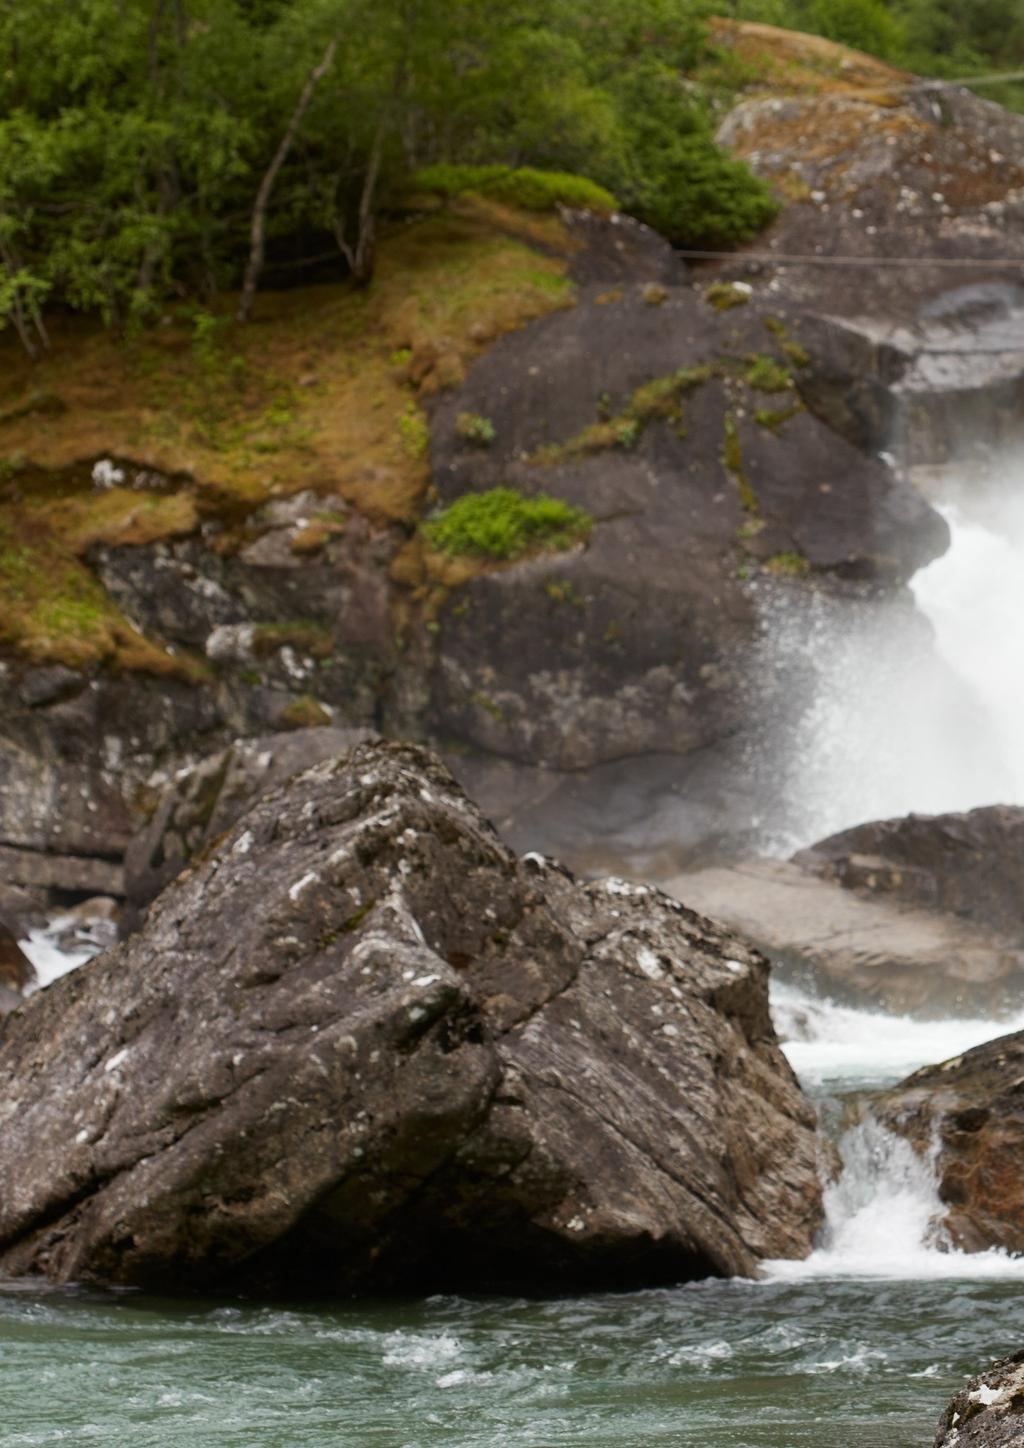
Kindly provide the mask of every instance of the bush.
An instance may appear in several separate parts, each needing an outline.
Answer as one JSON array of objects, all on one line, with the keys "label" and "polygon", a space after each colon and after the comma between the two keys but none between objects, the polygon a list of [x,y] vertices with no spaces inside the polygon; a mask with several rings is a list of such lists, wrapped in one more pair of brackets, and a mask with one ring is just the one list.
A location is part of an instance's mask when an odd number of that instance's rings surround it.
[{"label": "bush", "polygon": [[447,200],[468,192],[477,192],[502,203],[537,212],[551,212],[559,205],[607,214],[618,209],[616,199],[607,190],[584,178],[570,173],[495,165],[462,165],[440,164],[421,169],[413,175],[412,184],[413,190],[440,196]]},{"label": "bush", "polygon": [[430,544],[439,551],[454,556],[466,555],[510,560],[540,546],[563,549],[589,535],[593,520],[585,511],[542,493],[528,498],[511,488],[499,487],[486,492],[465,495],[423,523],[423,530]]},{"label": "bush", "polygon": [[734,160],[718,150],[710,138],[698,134],[682,138],[663,156],[661,166],[650,168],[638,190],[634,209],[637,215],[679,247],[714,250],[733,247],[751,239],[773,220],[782,207],[768,185],[753,173],[745,162]]}]

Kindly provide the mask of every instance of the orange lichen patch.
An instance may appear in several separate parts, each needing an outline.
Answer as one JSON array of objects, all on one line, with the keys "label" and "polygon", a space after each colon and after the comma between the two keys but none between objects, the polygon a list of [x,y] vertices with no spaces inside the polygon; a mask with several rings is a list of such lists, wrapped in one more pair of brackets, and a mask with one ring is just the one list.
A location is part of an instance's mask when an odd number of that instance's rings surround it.
[{"label": "orange lichen patch", "polygon": [[878,106],[901,105],[904,88],[914,77],[864,53],[826,39],[765,24],[717,17],[710,20],[712,43],[728,53],[734,79],[750,90],[815,95],[826,93],[863,93],[862,98]]},{"label": "orange lichen patch", "polygon": [[993,162],[989,148],[981,143],[968,141],[965,152],[955,162],[944,164],[941,190],[944,200],[955,210],[969,210],[997,201],[1004,201],[1010,191],[1024,187],[1024,167],[1014,161],[1003,159]]},{"label": "orange lichen patch", "polygon": [[910,111],[881,110],[865,102],[844,97],[822,97],[794,100],[777,109],[768,105],[758,109],[754,118],[736,131],[733,147],[736,154],[743,156],[766,151],[798,155],[802,161],[834,161],[838,164],[860,149],[872,135],[879,135],[890,145],[909,140],[915,147],[934,126]]}]

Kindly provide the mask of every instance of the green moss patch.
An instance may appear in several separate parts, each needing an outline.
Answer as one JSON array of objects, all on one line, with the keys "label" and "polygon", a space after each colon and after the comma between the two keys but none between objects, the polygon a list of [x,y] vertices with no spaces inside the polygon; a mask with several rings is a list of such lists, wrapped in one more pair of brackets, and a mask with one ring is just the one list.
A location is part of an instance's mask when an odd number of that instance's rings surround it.
[{"label": "green moss patch", "polygon": [[723,282],[715,282],[708,286],[703,293],[703,300],[716,311],[721,312],[740,306],[747,305],[751,301],[752,290],[748,285]]},{"label": "green moss patch", "polygon": [[744,466],[737,419],[733,413],[727,413],[724,420],[724,434],[722,460],[725,467],[736,482],[743,508],[749,513],[756,515],[760,512],[758,501]]},{"label": "green moss patch", "polygon": [[467,192],[476,192],[502,204],[540,213],[554,211],[559,205],[609,214],[618,209],[617,200],[608,191],[585,178],[568,173],[495,165],[461,165],[439,164],[415,172],[412,182],[414,191],[451,200]]},{"label": "green moss patch", "polygon": [[439,552],[449,555],[508,560],[540,548],[564,549],[589,536],[594,520],[585,511],[542,493],[529,498],[511,488],[500,487],[485,492],[465,495],[425,522],[422,527],[429,544]]}]

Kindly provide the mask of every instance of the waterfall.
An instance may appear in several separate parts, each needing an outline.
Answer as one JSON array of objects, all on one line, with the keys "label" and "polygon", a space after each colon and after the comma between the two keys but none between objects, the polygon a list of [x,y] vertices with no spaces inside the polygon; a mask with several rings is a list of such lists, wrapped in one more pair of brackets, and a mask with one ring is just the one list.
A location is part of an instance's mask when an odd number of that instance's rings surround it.
[{"label": "waterfall", "polygon": [[1024,802],[1024,627],[1024,459],[1016,458],[985,474],[973,493],[966,477],[943,476],[935,503],[951,527],[949,551],[914,575],[908,597],[878,601],[843,598],[770,585],[761,597],[762,642],[754,672],[763,703],[764,732],[751,749],[761,821],[759,847],[780,856],[866,820],[971,809],[982,804]]}]

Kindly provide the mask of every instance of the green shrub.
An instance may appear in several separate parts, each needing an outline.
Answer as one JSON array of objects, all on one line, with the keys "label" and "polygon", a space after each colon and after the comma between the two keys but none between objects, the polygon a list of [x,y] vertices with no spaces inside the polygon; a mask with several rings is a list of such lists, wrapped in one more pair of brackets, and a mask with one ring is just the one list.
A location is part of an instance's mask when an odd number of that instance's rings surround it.
[{"label": "green shrub", "polygon": [[585,511],[542,493],[528,498],[511,488],[501,487],[484,492],[465,495],[423,523],[423,530],[430,544],[439,551],[454,556],[466,555],[502,559],[514,558],[536,547],[563,549],[589,535],[593,520]]},{"label": "green shrub", "polygon": [[512,167],[501,165],[465,165],[439,164],[418,170],[411,180],[415,191],[441,196],[448,201],[465,192],[477,192],[505,204],[536,212],[551,212],[559,205],[609,214],[618,209],[616,199],[608,191],[583,177],[564,172]]},{"label": "green shrub", "polygon": [[709,136],[697,133],[672,141],[657,158],[649,163],[630,209],[676,245],[694,249],[718,249],[734,247],[754,237],[775,218],[782,206],[769,186],[754,174],[747,163],[733,159],[718,150]]}]

